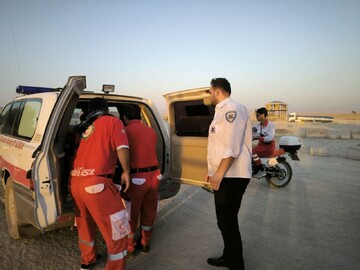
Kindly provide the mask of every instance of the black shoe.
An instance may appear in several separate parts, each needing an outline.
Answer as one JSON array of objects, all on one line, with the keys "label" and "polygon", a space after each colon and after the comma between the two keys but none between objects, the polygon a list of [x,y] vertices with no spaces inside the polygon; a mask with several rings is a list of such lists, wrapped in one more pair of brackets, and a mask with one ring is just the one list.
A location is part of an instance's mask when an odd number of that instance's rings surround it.
[{"label": "black shoe", "polygon": [[127,256],[127,259],[132,259],[133,258],[141,252],[137,249],[133,250],[135,251],[129,252],[128,250],[127,254],[126,258]]},{"label": "black shoe", "polygon": [[126,257],[127,259],[131,259],[135,257],[135,251],[129,252],[128,250]]},{"label": "black shoe", "polygon": [[142,238],[138,239],[136,243],[135,250],[140,250],[141,252],[145,252],[145,253],[150,251],[150,246],[148,245],[144,245],[141,243],[141,239]]},{"label": "black shoe", "polygon": [[150,251],[150,246],[148,245],[142,245],[141,243],[140,247],[140,251],[142,252],[146,252],[145,253]]},{"label": "black shoe", "polygon": [[225,259],[223,254],[222,256],[213,258],[209,258],[207,259],[207,263],[213,266],[222,267],[227,267],[229,266],[227,262],[226,263]]},{"label": "black shoe", "polygon": [[87,270],[92,269],[92,268],[102,257],[102,255],[98,254],[97,253],[96,260],[94,263],[86,264],[81,264],[81,266],[80,270]]}]

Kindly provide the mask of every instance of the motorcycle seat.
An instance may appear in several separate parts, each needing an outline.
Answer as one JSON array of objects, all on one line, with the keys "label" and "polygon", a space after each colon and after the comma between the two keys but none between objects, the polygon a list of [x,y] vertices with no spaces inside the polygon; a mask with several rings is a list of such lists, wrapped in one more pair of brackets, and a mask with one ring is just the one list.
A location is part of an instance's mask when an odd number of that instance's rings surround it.
[{"label": "motorcycle seat", "polygon": [[268,158],[272,158],[285,154],[285,150],[281,148],[280,148],[278,149],[277,149],[270,154],[268,155],[261,156],[259,157]]}]

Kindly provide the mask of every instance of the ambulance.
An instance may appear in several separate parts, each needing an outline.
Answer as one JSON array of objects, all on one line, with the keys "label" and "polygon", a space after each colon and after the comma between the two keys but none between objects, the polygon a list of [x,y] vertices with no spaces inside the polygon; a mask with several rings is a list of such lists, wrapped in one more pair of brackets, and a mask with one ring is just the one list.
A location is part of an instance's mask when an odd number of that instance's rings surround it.
[{"label": "ambulance", "polygon": [[74,225],[74,205],[68,189],[68,180],[74,149],[74,138],[77,126],[82,122],[81,116],[86,112],[89,100],[96,97],[105,98],[109,105],[110,113],[121,118],[121,111],[124,104],[139,104],[143,122],[154,129],[157,135],[157,153],[160,169],[163,176],[159,186],[160,199],[171,198],[179,192],[181,183],[199,186],[208,189],[210,185],[205,181],[206,167],[206,151],[208,128],[214,114],[214,108],[211,106],[207,87],[171,93],[164,96],[168,104],[169,115],[168,124],[163,120],[156,107],[149,99],[114,94],[114,85],[104,85],[102,93],[86,91],[86,76],[71,76],[63,88],[52,88],[19,86],[16,90],[18,96],[5,105],[0,114],[0,198],[5,204],[5,211],[8,233],[14,239],[33,236],[53,229]]}]

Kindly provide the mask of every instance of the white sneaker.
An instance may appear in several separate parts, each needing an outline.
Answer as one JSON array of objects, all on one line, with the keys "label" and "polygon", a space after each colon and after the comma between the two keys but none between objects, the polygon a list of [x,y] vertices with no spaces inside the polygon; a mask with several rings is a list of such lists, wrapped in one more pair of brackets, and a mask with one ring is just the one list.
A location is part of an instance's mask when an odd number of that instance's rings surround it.
[{"label": "white sneaker", "polygon": [[256,174],[255,173],[253,177],[255,178],[259,178],[258,179],[262,178],[266,176],[266,172],[262,171],[264,170],[259,170]]}]

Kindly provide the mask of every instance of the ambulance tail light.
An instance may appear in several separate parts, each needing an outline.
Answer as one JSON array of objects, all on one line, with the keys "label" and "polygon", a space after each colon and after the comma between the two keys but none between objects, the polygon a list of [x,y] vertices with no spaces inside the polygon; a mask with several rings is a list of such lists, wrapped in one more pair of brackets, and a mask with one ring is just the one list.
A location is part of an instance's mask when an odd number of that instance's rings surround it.
[{"label": "ambulance tail light", "polygon": [[37,93],[52,92],[59,91],[59,88],[51,88],[41,87],[27,86],[23,86],[19,85],[16,89],[16,93],[21,94],[33,94]]},{"label": "ambulance tail light", "polygon": [[29,187],[31,191],[34,191],[34,180],[32,178],[32,169],[31,169],[27,171],[26,174],[26,179],[28,179],[29,183]]},{"label": "ambulance tail light", "polygon": [[32,169],[34,164],[34,160],[33,162],[32,160],[31,169],[29,169],[26,173],[26,178],[28,181],[30,190],[33,191],[34,191],[34,181],[32,177]]}]

